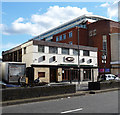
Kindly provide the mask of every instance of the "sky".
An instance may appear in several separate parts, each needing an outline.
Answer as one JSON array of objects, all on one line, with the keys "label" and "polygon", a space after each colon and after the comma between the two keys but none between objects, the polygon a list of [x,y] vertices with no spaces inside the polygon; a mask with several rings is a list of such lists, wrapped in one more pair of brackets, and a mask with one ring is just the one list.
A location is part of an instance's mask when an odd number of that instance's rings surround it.
[{"label": "sky", "polygon": [[113,20],[118,21],[118,1],[120,1],[120,0],[116,0],[109,2],[101,1],[103,2],[8,2],[7,0],[2,2],[2,6],[0,10],[1,16],[2,16],[0,24],[0,30],[2,30],[0,34],[1,34],[0,47],[0,57],[2,51],[8,50],[22,43],[23,43],[44,32],[59,25],[68,21],[84,14],[90,14],[103,16],[109,18]]}]

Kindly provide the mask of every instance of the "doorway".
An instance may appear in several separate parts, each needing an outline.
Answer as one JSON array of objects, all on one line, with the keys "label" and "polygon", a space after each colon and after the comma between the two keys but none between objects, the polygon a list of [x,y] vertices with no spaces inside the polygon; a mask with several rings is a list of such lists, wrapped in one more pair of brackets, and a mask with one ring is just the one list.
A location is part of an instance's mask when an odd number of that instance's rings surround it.
[{"label": "doorway", "polygon": [[50,82],[57,82],[56,75],[57,71],[56,73],[57,69],[55,68],[50,68]]},{"label": "doorway", "polygon": [[87,81],[91,80],[91,69],[84,69],[83,72],[83,81]]}]

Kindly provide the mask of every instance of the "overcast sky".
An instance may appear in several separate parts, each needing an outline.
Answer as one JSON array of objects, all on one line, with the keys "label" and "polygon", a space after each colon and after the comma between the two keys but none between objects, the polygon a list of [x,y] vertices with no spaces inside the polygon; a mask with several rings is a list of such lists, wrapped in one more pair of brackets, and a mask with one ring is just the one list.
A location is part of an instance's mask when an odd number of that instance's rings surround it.
[{"label": "overcast sky", "polygon": [[45,32],[45,31],[57,26],[68,21],[84,14],[91,14],[98,15],[113,19],[113,20],[117,21],[118,17],[118,1],[120,0],[116,0],[113,2],[2,2],[2,10],[1,8],[2,14],[2,21],[0,24],[0,28],[2,31],[2,46],[0,50],[0,54],[3,50],[7,50],[28,40],[41,33]]}]

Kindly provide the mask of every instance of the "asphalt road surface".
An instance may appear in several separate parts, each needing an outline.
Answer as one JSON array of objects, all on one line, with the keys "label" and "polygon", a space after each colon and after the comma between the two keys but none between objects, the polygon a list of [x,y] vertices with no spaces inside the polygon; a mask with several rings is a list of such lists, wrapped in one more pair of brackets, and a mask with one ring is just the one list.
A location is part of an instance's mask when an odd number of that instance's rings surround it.
[{"label": "asphalt road surface", "polygon": [[23,104],[7,106],[2,108],[2,113],[59,113],[63,114],[70,113],[118,113],[118,91],[113,91],[109,92],[96,94],[88,94],[84,96],[80,96],[64,98],[53,100],[39,102]]}]

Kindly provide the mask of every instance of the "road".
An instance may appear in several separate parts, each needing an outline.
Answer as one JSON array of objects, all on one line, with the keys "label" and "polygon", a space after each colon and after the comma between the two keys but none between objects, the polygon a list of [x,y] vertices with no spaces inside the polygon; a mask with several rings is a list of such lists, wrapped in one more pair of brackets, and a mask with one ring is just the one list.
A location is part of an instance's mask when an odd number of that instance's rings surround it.
[{"label": "road", "polygon": [[88,94],[84,96],[80,96],[64,98],[53,100],[39,102],[23,104],[8,106],[2,108],[2,112],[5,113],[59,113],[63,114],[70,113],[118,113],[118,91],[113,91],[109,92],[96,94]]}]

